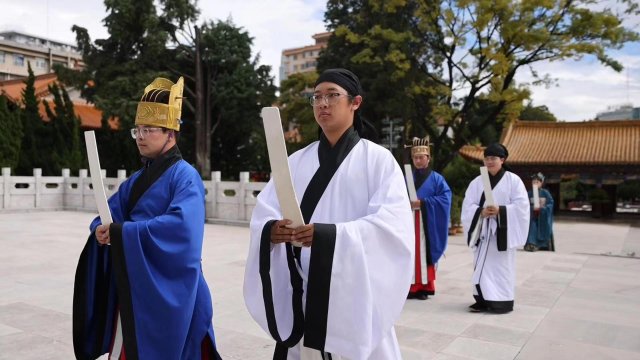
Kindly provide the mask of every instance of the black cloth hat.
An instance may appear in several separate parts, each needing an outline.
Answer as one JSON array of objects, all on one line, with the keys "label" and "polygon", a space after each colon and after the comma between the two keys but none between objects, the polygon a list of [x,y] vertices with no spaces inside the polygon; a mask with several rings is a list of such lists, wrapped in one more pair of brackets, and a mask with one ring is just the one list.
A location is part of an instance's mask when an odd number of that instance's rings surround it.
[{"label": "black cloth hat", "polygon": [[485,148],[484,153],[484,157],[491,156],[495,156],[506,159],[506,157],[507,159],[509,154],[507,148],[503,145],[499,143],[493,143]]},{"label": "black cloth hat", "polygon": [[[327,82],[335,83],[346,90],[349,95],[353,97],[364,94],[359,78],[352,72],[346,69],[340,68],[332,68],[322,72],[315,83],[314,88],[318,86],[320,83]],[[378,143],[378,136],[374,126],[370,123],[362,118],[360,112],[360,108],[354,112],[354,119],[353,126],[361,138],[367,139]]]},{"label": "black cloth hat", "polygon": [[349,95],[353,96],[362,95],[363,91],[358,77],[352,72],[346,69],[338,68],[332,69],[327,69],[320,75],[315,83],[314,87],[321,83],[326,82],[331,82],[336,84],[340,86],[346,90]]}]

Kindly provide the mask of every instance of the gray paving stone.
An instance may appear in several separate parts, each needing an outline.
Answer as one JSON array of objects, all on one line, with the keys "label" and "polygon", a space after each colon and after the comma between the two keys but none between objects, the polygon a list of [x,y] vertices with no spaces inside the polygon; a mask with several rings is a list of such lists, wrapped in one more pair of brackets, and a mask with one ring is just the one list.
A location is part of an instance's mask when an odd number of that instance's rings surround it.
[{"label": "gray paving stone", "polygon": [[490,342],[514,346],[521,347],[525,344],[531,333],[525,330],[513,329],[497,326],[481,324],[474,324],[461,334],[462,336]]},{"label": "gray paving stone", "polygon": [[[445,257],[440,261],[436,285],[437,293],[426,301],[408,300],[395,326],[404,360],[523,359],[640,359],[640,257],[619,257],[634,250],[640,238],[640,227],[621,224],[604,224],[555,221],[557,252],[516,252],[516,295],[514,312],[503,315],[469,313],[467,308],[472,302],[470,278],[472,269],[472,255],[461,235],[451,237]],[[88,225],[95,215],[81,212],[33,212],[29,213],[0,213],[0,311],[0,359],[72,359],[71,321],[73,282],[78,257],[88,234]],[[244,305],[242,287],[248,244],[248,228],[206,224],[203,251],[203,271],[211,289],[214,305],[214,325],[217,342],[224,359],[258,360],[271,358],[275,343],[251,318]]]},{"label": "gray paving stone", "polygon": [[474,359],[499,360],[505,360],[514,359],[520,350],[520,347],[506,345],[485,341],[462,337],[458,337],[448,346],[443,351],[444,353],[453,355],[466,357]]},{"label": "gray paving stone", "polygon": [[640,353],[627,351],[580,342],[575,342],[560,338],[537,335],[536,333],[527,343],[522,349],[515,359],[520,360],[559,359],[577,360],[578,359],[589,359],[600,360],[604,359],[611,360],[627,360],[640,359]]}]

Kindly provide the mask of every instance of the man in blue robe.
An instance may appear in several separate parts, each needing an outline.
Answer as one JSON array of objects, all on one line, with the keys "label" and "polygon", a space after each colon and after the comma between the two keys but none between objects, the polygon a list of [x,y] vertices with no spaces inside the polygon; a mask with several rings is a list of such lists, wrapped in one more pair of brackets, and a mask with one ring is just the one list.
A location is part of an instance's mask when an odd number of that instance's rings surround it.
[{"label": "man in blue robe", "polygon": [[75,354],[77,359],[95,359],[106,353],[110,353],[109,359],[125,360],[148,359],[218,359],[212,323],[212,302],[209,290],[202,273],[201,260],[205,215],[205,194],[202,181],[197,171],[182,158],[176,143],[179,129],[183,86],[182,78],[175,84],[166,79],[158,78],[147,87],[138,107],[135,122],[136,128],[131,130],[145,165],[124,182],[108,201],[114,223],[104,226],[97,217],[90,225],[90,235],[80,257],[75,278],[73,306],[73,337]]},{"label": "man in blue robe", "polygon": [[412,159],[415,169],[413,175],[418,200],[410,202],[414,211],[415,235],[415,265],[414,280],[410,288],[408,299],[426,300],[429,295],[434,295],[437,263],[447,247],[448,237],[448,230],[452,197],[451,191],[444,177],[438,173],[429,169],[430,155],[430,148],[429,137],[422,139],[414,138],[411,149]]},{"label": "man in blue robe", "polygon": [[[555,251],[555,247],[553,233],[553,214],[554,202],[551,193],[546,189],[542,188],[544,181],[544,175],[539,172],[532,176],[532,189],[528,191],[530,202],[531,218],[527,242],[524,247],[524,250],[529,251],[546,250]],[[538,194],[539,204],[534,203],[534,188],[538,188]]]}]

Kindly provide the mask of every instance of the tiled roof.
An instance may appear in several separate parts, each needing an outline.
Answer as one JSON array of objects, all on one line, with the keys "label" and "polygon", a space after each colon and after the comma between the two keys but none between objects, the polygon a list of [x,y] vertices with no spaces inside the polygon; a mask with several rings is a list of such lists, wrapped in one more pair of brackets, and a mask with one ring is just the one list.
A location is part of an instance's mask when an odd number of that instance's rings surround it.
[{"label": "tiled roof", "polygon": [[[74,102],[74,111],[76,115],[81,121],[81,129],[97,129],[101,128],[102,112],[92,105],[84,103]],[[39,113],[42,119],[48,122],[49,120],[43,103],[39,103]],[[118,121],[111,118],[109,122],[111,129],[118,129]],[[55,113],[55,105],[52,101],[48,101],[49,105]]]},{"label": "tiled roof", "polygon": [[[559,122],[518,121],[514,122],[503,131],[501,143],[505,145],[509,152],[508,163],[512,165],[640,165],[640,121],[636,120],[622,121]],[[483,147],[468,145],[459,150],[460,155],[469,160],[481,162],[483,158]]]},{"label": "tiled roof", "polygon": [[[97,129],[101,127],[102,111],[96,108],[92,105],[80,100],[73,100],[76,115],[81,119],[81,128],[86,129]],[[25,86],[25,78],[10,80],[0,82],[0,94],[5,96],[14,103],[19,104],[22,100],[22,92]],[[48,86],[54,82],[57,82],[57,75],[53,73],[35,76],[34,84],[36,95],[39,100],[50,96],[49,90]],[[39,103],[39,113],[44,120],[49,121],[43,104]],[[117,119],[112,118],[108,120],[112,129],[118,129],[118,124]],[[54,101],[49,101],[51,107]]]},{"label": "tiled roof", "polygon": [[[22,96],[22,92],[25,86],[25,79],[23,78],[10,80],[0,81],[0,94],[5,96],[14,103],[17,103],[21,102]],[[48,86],[53,82],[57,81],[57,75],[53,73],[36,76],[34,82],[36,96],[39,98],[49,95]]]}]

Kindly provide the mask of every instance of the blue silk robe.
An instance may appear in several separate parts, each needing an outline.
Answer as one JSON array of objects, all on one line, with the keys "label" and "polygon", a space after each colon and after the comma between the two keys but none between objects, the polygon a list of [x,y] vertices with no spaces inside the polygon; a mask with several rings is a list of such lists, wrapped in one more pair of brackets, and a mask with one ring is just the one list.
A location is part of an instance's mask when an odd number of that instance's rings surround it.
[{"label": "blue silk robe", "polygon": [[91,232],[80,258],[75,278],[73,325],[74,347],[77,359],[94,359],[109,351],[114,337],[114,325],[119,312],[122,325],[123,343],[127,359],[202,359],[201,347],[207,336],[215,354],[211,296],[201,270],[201,260],[205,213],[205,195],[202,181],[196,170],[184,160],[179,160],[164,171],[155,181],[148,183],[135,204],[129,202],[134,184],[144,171],[136,172],[120,186],[119,191],[108,200],[114,223],[110,226],[111,247],[97,244],[94,231],[101,221],[97,217],[90,225]]},{"label": "blue silk robe", "polygon": [[[452,194],[450,189],[443,176],[432,170],[429,176],[416,191],[417,196],[421,201],[421,213],[427,237],[427,247],[429,254],[427,261],[429,265],[436,264],[446,249],[448,238],[448,229],[450,218],[450,210],[452,198]],[[418,177],[414,170],[414,179]]]}]

